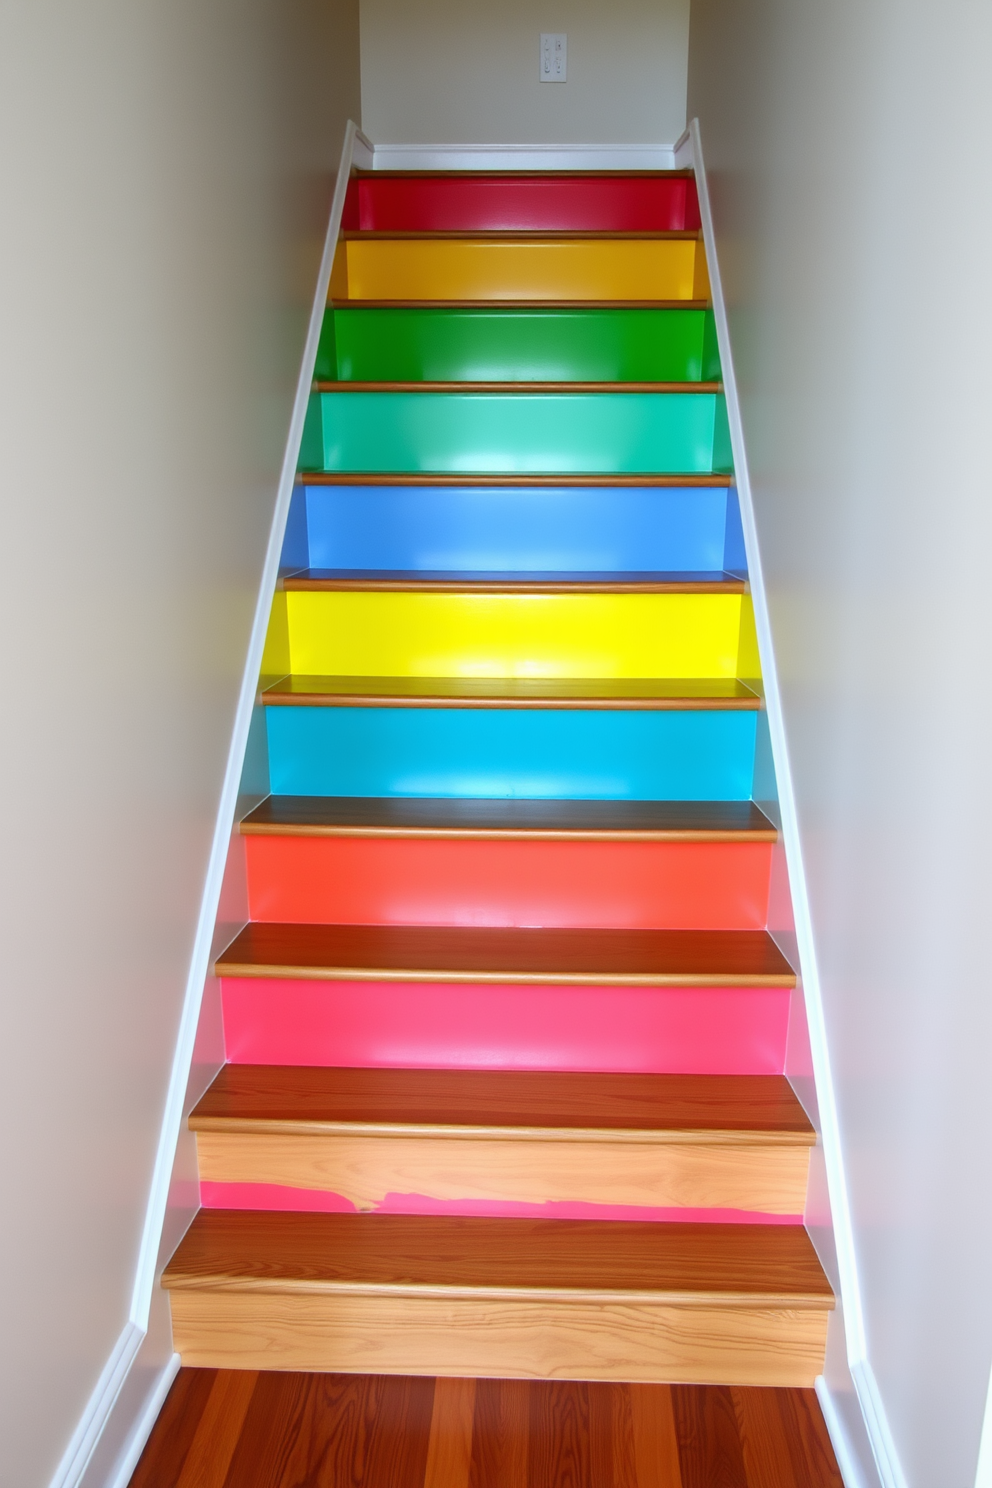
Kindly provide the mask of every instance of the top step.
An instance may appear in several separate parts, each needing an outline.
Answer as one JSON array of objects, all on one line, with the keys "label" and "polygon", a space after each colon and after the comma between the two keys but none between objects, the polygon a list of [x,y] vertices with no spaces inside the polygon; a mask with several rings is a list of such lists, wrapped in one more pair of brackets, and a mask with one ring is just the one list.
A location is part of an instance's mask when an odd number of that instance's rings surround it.
[{"label": "top step", "polygon": [[438,231],[580,231],[653,232],[699,230],[700,220],[695,184],[691,173],[573,173],[554,175],[538,173],[464,173],[377,172],[355,175],[348,188],[343,223],[344,230],[433,232]]}]

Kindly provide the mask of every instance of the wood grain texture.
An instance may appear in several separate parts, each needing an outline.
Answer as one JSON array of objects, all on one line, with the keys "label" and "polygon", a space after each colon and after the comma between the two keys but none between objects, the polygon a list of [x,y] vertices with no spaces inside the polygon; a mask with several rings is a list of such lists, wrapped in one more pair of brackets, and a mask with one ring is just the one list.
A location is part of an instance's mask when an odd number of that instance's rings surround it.
[{"label": "wood grain texture", "polygon": [[799,1226],[662,1224],[557,1220],[284,1213],[200,1210],[166,1269],[162,1285],[176,1292],[221,1288],[308,1296],[353,1294],[419,1297],[602,1301],[606,1303],[660,1301],[704,1307],[716,1300],[744,1307],[777,1306],[822,1311],[832,1309],[834,1297],[806,1232]]},{"label": "wood grain texture", "polygon": [[183,1463],[183,1476],[193,1488],[224,1488],[230,1466],[239,1445],[247,1414],[258,1379],[256,1372],[246,1370],[237,1372],[222,1371],[217,1374]]},{"label": "wood grain texture", "polygon": [[814,1391],[763,1390],[736,1387],[732,1390],[743,1454],[748,1488],[791,1488],[795,1484],[815,1484],[827,1488],[844,1488]]},{"label": "wood grain texture", "polygon": [[525,1381],[502,1379],[480,1379],[477,1388],[470,1479],[470,1488],[529,1488],[530,1387]]},{"label": "wood grain texture", "polygon": [[680,1450],[682,1488],[749,1488],[732,1392],[729,1388],[702,1390],[682,1385],[673,1387],[672,1399]]},{"label": "wood grain texture", "polygon": [[263,801],[239,823],[243,835],[337,835],[462,837],[572,840],[777,841],[777,829],[752,801],[714,802],[674,801],[380,798],[272,796]]},{"label": "wood grain texture", "polygon": [[794,986],[796,976],[769,935],[762,931],[738,931],[498,929],[467,927],[250,924],[246,926],[216,961],[216,975],[232,977],[285,977],[324,980],[380,980],[602,985]]},{"label": "wood grain texture", "polygon": [[469,1488],[476,1389],[477,1381],[473,1378],[443,1378],[436,1381],[435,1385],[428,1454],[424,1488]]},{"label": "wood grain texture", "polygon": [[[166,1484],[190,1488],[184,1480],[183,1466],[214,1385],[222,1375],[216,1369],[181,1368],[163,1405],[130,1481],[129,1488],[160,1488]],[[243,1371],[235,1372],[239,1378]]]},{"label": "wood grain texture", "polygon": [[375,592],[526,594],[743,593],[747,586],[743,579],[717,572],[667,573],[502,573],[407,570],[397,571],[307,569],[283,576],[282,586],[285,591],[318,592],[360,591]]},{"label": "wood grain texture", "polygon": [[266,706],[382,707],[523,708],[650,710],[760,710],[763,704],[758,693],[740,680],[719,678],[705,679],[581,678],[557,679],[504,678],[319,676],[294,673],[264,688],[260,700]]}]

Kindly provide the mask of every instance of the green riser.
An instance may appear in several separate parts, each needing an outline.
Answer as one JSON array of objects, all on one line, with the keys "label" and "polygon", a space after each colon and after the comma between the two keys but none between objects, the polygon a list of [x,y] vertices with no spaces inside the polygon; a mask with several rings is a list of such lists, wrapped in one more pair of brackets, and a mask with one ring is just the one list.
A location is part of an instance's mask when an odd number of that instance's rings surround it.
[{"label": "green riser", "polygon": [[577,309],[328,309],[325,314],[316,369],[317,379],[351,381],[688,381],[719,379],[720,371],[712,312],[703,310]]}]

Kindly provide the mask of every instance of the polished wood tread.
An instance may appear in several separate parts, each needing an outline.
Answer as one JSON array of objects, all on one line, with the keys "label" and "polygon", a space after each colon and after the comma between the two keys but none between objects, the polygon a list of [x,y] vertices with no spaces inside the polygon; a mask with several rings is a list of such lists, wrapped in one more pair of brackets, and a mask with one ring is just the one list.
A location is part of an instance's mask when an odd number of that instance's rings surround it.
[{"label": "polished wood tread", "polygon": [[296,483],[310,486],[378,486],[497,488],[726,488],[734,486],[734,477],[730,472],[607,474],[603,473],[531,474],[508,473],[494,474],[435,472],[347,472],[306,471],[297,473]]},{"label": "polished wood tread", "polygon": [[263,704],[280,706],[510,708],[648,710],[759,710],[763,704],[758,692],[737,679],[576,679],[316,676],[299,674],[287,676],[265,686],[259,698]]},{"label": "polished wood tread", "polygon": [[647,310],[672,309],[704,310],[712,307],[710,299],[601,300],[535,299],[518,300],[508,299],[449,299],[439,300],[417,299],[360,299],[336,298],[327,300],[331,309],[429,309],[558,310],[576,309],[591,310],[643,309]]},{"label": "polished wood tread", "polygon": [[518,380],[497,382],[493,381],[387,381],[369,382],[338,380],[314,381],[313,391],[319,393],[389,393],[512,394],[543,395],[607,393],[691,394],[723,393],[723,383],[719,381],[630,381],[624,380],[531,382]]},{"label": "polished wood tread", "polygon": [[174,1382],[132,1478],[130,1488],[380,1488],[844,1488],[814,1390],[716,1386],[481,1379],[182,1368]]},{"label": "polished wood tread", "polygon": [[583,594],[678,593],[745,593],[748,583],[741,577],[721,571],[598,573],[447,571],[386,571],[312,568],[282,575],[281,586],[286,591],[435,592],[458,593]]},{"label": "polished wood tread", "polygon": [[521,1133],[679,1134],[683,1136],[760,1135],[809,1147],[816,1139],[812,1125],[784,1076],[628,1075],[562,1072],[370,1069],[226,1064],[188,1118],[192,1131],[285,1129],[318,1132],[343,1129],[372,1132]]},{"label": "polished wood tread", "polygon": [[623,241],[702,241],[702,229],[666,229],[630,230],[519,228],[509,229],[363,229],[347,229],[340,232],[340,240],[357,242],[394,241],[418,242],[431,241],[460,241],[478,243],[518,243],[531,244],[536,241],[560,243],[576,242]]},{"label": "polished wood tread", "polygon": [[163,1285],[170,1291],[220,1288],[438,1296],[528,1300],[576,1297],[607,1302],[668,1301],[684,1305],[702,1302],[820,1310],[833,1308],[833,1293],[805,1230],[796,1225],[652,1224],[638,1222],[294,1213],[200,1209],[163,1274]]},{"label": "polished wood tread", "polygon": [[369,169],[354,167],[353,174],[356,178],[373,181],[391,179],[407,181],[425,179],[465,180],[510,179],[535,179],[557,182],[565,179],[571,182],[590,179],[645,180],[694,179],[694,170],[690,168],[597,169],[542,170],[538,169],[522,170],[505,168],[452,170],[448,169]]},{"label": "polished wood tread", "polygon": [[566,840],[775,841],[779,835],[773,825],[753,801],[715,802],[670,801],[413,798],[309,797],[270,795],[239,822],[243,835],[468,837]]},{"label": "polished wood tread", "polygon": [[473,982],[536,984],[778,986],[795,986],[796,975],[770,936],[764,931],[633,930],[292,924],[250,922],[216,960],[216,971],[219,976],[339,980],[376,980]]}]

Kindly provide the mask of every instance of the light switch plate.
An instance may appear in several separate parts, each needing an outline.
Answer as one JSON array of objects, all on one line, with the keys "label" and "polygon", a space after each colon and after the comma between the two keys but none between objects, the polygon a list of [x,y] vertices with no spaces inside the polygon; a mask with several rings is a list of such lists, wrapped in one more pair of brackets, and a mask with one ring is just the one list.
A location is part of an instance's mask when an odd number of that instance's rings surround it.
[{"label": "light switch plate", "polygon": [[564,83],[567,79],[567,33],[541,33],[540,38],[540,81],[548,83]]}]

